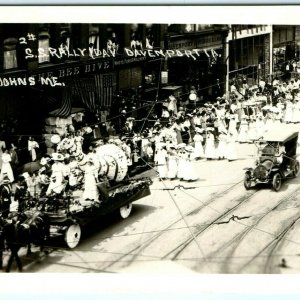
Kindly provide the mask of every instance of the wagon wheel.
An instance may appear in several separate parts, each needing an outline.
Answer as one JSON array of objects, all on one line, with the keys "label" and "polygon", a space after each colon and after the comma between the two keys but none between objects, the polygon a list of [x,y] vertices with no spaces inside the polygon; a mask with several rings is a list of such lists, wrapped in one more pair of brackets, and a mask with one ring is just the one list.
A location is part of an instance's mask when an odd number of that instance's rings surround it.
[{"label": "wagon wheel", "polygon": [[272,182],[273,188],[277,193],[280,189],[282,181],[280,173],[276,173],[274,176]]},{"label": "wagon wheel", "polygon": [[79,243],[81,235],[81,228],[79,224],[75,223],[71,224],[65,231],[65,235],[64,239],[67,246],[67,247],[72,249],[76,247]]},{"label": "wagon wheel", "polygon": [[120,214],[121,218],[125,219],[130,215],[132,208],[132,203],[130,203],[126,204],[127,205],[121,207],[120,210]]},{"label": "wagon wheel", "polygon": [[247,173],[246,172],[244,179],[244,186],[246,190],[249,190],[251,187],[251,179],[249,174]]},{"label": "wagon wheel", "polygon": [[296,161],[295,166],[294,164],[293,176],[296,177],[299,175],[300,166],[299,161]]}]

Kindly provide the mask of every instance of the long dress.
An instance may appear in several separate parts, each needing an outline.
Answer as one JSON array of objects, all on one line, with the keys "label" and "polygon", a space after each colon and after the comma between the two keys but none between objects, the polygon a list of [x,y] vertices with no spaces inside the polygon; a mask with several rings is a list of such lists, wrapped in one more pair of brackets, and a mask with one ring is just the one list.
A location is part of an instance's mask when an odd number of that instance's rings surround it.
[{"label": "long dress", "polygon": [[202,143],[204,139],[203,138],[201,134],[197,133],[196,133],[193,139],[195,144],[194,149],[194,157],[195,159],[204,157],[204,149]]},{"label": "long dress", "polygon": [[178,171],[177,176],[179,179],[183,179],[185,171],[186,171],[185,169],[187,156],[186,152],[184,150],[180,150],[178,153]]},{"label": "long dress", "polygon": [[50,195],[52,191],[58,194],[60,194],[63,190],[65,186],[63,183],[64,177],[65,168],[63,163],[59,162],[55,162],[52,166],[52,172],[49,186],[47,190],[46,195]]},{"label": "long dress", "polygon": [[194,181],[198,179],[196,168],[195,169],[194,163],[195,163],[193,159],[192,158],[192,153],[188,153],[186,156],[185,167],[185,171],[183,175],[183,180],[190,181]]},{"label": "long dress", "polygon": [[238,137],[238,142],[242,143],[246,143],[248,141],[247,138],[248,128],[248,124],[247,120],[243,119],[242,119],[239,130]]},{"label": "long dress", "polygon": [[212,133],[208,133],[207,139],[206,140],[205,153],[205,157],[208,159],[212,159],[216,158],[216,154],[215,143],[214,135]]},{"label": "long dress", "polygon": [[235,137],[233,135],[229,135],[227,139],[227,159],[229,160],[233,160],[237,159],[237,154],[235,141]]},{"label": "long dress", "polygon": [[74,160],[69,163],[70,172],[69,179],[69,185],[72,186],[76,186],[79,182],[80,174],[82,173],[79,168],[78,162],[75,160]]},{"label": "long dress", "polygon": [[167,160],[167,151],[164,149],[159,149],[156,154],[155,159],[158,165],[157,170],[159,174],[159,178],[167,178],[168,173]]},{"label": "long dress", "polygon": [[97,183],[96,179],[98,175],[97,170],[94,165],[95,164],[89,164],[85,166],[84,183],[84,191],[82,197],[85,201],[87,199],[97,201],[99,200],[99,194],[97,186]]},{"label": "long dress", "polygon": [[177,176],[178,170],[177,157],[175,151],[171,151],[169,154],[168,161],[168,173],[167,177],[170,179],[175,179]]},{"label": "long dress", "polygon": [[219,138],[219,142],[216,151],[216,157],[220,159],[224,159],[226,157],[227,153],[227,135],[223,133],[220,133]]},{"label": "long dress", "polygon": [[6,153],[3,153],[1,159],[2,157],[2,166],[0,174],[0,181],[2,181],[4,177],[4,175],[7,175],[11,183],[15,180],[14,179],[13,171],[10,164],[11,160],[11,158],[10,154]]},{"label": "long dress", "polygon": [[257,130],[254,122],[252,121],[254,120],[250,120],[248,128],[247,140],[250,144],[251,143],[255,140],[257,139]]},{"label": "long dress", "polygon": [[284,121],[285,123],[289,123],[292,122],[293,118],[293,103],[288,100],[286,103],[286,108],[285,112]]}]

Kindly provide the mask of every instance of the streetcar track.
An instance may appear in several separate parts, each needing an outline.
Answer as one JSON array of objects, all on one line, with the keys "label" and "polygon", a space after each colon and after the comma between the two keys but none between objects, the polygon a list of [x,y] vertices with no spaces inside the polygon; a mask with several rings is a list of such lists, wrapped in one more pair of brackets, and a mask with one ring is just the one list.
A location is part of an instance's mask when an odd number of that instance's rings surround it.
[{"label": "streetcar track", "polygon": [[[129,260],[128,265],[135,260],[135,259],[139,254],[142,251],[148,246],[155,240],[159,238],[169,229],[177,223],[182,221],[181,217],[170,224],[154,236],[151,237],[142,244],[137,246],[128,252],[123,254],[120,258],[111,263],[104,268],[104,270],[111,267],[115,264],[119,262],[124,258],[129,255],[133,256],[132,257],[130,261]],[[207,201],[207,203],[204,203],[198,207],[193,209],[184,215],[184,217],[188,216],[193,215],[195,211],[199,212],[198,211],[208,206],[212,203],[218,199],[218,197],[223,196],[227,194],[241,183],[244,180],[241,180],[223,191],[222,191],[218,193],[213,193],[214,195],[212,198],[210,194],[211,201]],[[131,254],[136,251],[138,251],[138,253]]]},{"label": "streetcar track", "polygon": [[[291,199],[295,198],[300,193],[299,191],[300,189],[295,189],[297,190],[292,192],[286,197],[285,197],[280,201],[273,207],[270,209],[258,219],[257,219],[253,225],[247,225],[247,226],[245,230],[240,233],[238,233],[240,234],[227,242],[225,248],[223,245],[222,249],[219,249],[213,252],[213,254],[220,251],[224,251],[227,247],[232,246],[232,243],[236,243],[227,256],[229,261],[226,261],[225,265],[222,269],[222,273],[228,273],[228,267],[231,263],[230,261],[233,256],[233,254],[239,246],[245,237],[254,229],[256,229],[257,224],[262,221],[265,217],[273,211],[274,211],[284,202]],[[298,191],[296,195],[294,194]],[[245,225],[241,223],[239,223],[239,224]],[[210,258],[212,255],[211,253]]]},{"label": "streetcar track", "polygon": [[[131,262],[134,261],[135,257],[137,257],[140,253],[142,251],[148,246],[156,239],[157,239],[162,236],[165,232],[162,232],[158,235],[154,236],[152,240],[149,240],[144,244],[137,248],[139,250],[132,259]],[[226,214],[230,213],[231,208],[230,210],[218,217],[217,219],[205,226],[206,229],[212,225],[215,221],[220,219],[224,217]],[[253,196],[259,191],[253,191],[250,196],[246,197],[249,198]],[[220,196],[221,194],[223,198],[224,194],[224,193],[221,192],[217,194]],[[245,201],[246,201],[246,199],[236,205],[238,206],[242,204],[242,202]],[[164,256],[160,259],[166,259],[166,256]],[[217,197],[219,198],[215,198],[214,201],[215,201],[221,197]],[[208,204],[204,205],[203,204],[202,208],[208,205]],[[193,239],[195,238],[190,238],[191,241],[195,240]],[[191,215],[190,213],[184,216]],[[195,209],[199,211],[199,208]],[[172,226],[176,223],[175,221],[173,225],[170,225]],[[178,220],[181,221],[182,219]],[[174,250],[173,248],[172,253]],[[241,182],[242,181],[238,182],[241,183]],[[211,203],[210,201],[209,205]]]},{"label": "streetcar track", "polygon": [[[237,273],[241,273],[241,271],[245,269],[249,264],[253,262],[256,258],[260,257],[262,253],[266,251],[270,246],[275,243],[275,248],[278,241],[279,243],[285,236],[293,226],[296,222],[296,221],[300,219],[300,216],[295,219],[297,220],[293,220],[285,229],[275,236],[275,238],[273,239],[257,253],[253,256],[252,256],[250,260],[239,269]],[[268,259],[270,256],[271,255],[267,255]]]},{"label": "streetcar track", "polygon": [[[243,196],[240,202],[233,207],[228,210],[224,213],[220,215],[207,225],[201,228],[198,232],[194,233],[194,237],[196,238],[206,230],[212,226],[212,225],[216,225],[215,223],[219,221],[225,217],[229,214],[230,214],[237,208],[246,202],[259,192],[260,191],[256,190],[248,196],[246,196],[243,200]],[[163,256],[164,259],[171,255],[175,252],[175,253],[171,259],[174,260],[189,246],[189,244],[193,242],[194,238],[189,237],[188,239],[180,244],[175,248]]]},{"label": "streetcar track", "polygon": [[264,271],[265,274],[271,274],[272,266],[272,262],[275,251],[277,250],[285,240],[284,237],[286,237],[294,226],[299,220],[300,219],[300,215],[299,214],[295,220],[290,223],[292,224],[288,226],[285,231],[281,234],[279,238],[277,238],[272,248],[267,257],[267,260],[265,264]]},{"label": "streetcar track", "polygon": [[[296,197],[295,193],[300,190],[299,189],[295,189],[297,190],[289,194],[289,196],[285,197],[278,203],[268,212],[261,217],[259,221],[257,221],[254,225],[249,228],[246,229],[244,234],[241,234],[245,236],[257,225],[257,223],[273,210],[275,210],[282,202],[287,200],[288,197],[288,199]],[[190,237],[189,239],[179,245],[174,249],[171,251],[166,255],[163,257],[165,258],[170,255],[175,251],[178,250],[173,257],[172,260],[175,260],[184,250],[185,249],[191,244],[193,240]],[[206,226],[193,235],[193,236],[197,237],[201,234],[215,222],[218,221],[219,217],[218,219],[211,223],[210,225]],[[250,196],[239,204],[234,207],[229,211],[225,213],[225,215],[229,214],[231,212],[243,203],[244,203],[249,199],[257,193],[254,193],[254,194]],[[238,237],[234,237],[233,240],[236,241]],[[205,258],[209,261],[209,256]],[[236,249],[238,245],[234,248]],[[233,250],[234,251],[230,253],[232,253],[235,251]],[[242,241],[242,240],[243,239],[239,240]],[[241,242],[237,243],[240,244],[240,243]],[[210,257],[212,256],[211,254]]]}]

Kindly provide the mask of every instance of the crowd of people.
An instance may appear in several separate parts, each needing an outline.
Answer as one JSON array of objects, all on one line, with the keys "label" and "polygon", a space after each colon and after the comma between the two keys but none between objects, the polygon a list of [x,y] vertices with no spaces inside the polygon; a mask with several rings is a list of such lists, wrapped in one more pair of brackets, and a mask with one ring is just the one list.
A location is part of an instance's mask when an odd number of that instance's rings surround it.
[{"label": "crowd of people", "polygon": [[[136,107],[132,106],[132,111],[128,111],[128,105],[136,105],[131,98],[129,104],[123,100],[119,110],[119,117],[109,120],[109,113],[105,113],[105,118],[101,117],[98,124],[91,124],[83,123],[68,127],[68,135],[72,136],[76,144],[81,144],[82,151],[86,154],[94,150],[91,142],[95,139],[100,140],[104,143],[116,143],[127,154],[129,171],[133,170],[139,163],[151,167],[156,166],[160,179],[196,180],[198,177],[195,171],[195,161],[202,160],[226,159],[230,161],[237,159],[236,143],[251,143],[261,137],[266,131],[271,130],[281,123],[300,123],[300,79],[296,77],[288,80],[281,80],[275,77],[271,83],[260,79],[257,85],[249,86],[245,77],[231,82],[229,94],[217,98],[215,102],[201,103],[194,86],[190,91],[186,101],[179,100],[172,94],[162,101],[155,101],[148,109],[148,117],[139,121]],[[17,167],[20,167],[18,156],[21,150],[12,143],[6,148],[5,142],[1,140],[1,164],[0,181],[6,176],[11,183],[15,181]],[[33,137],[28,137],[26,146],[27,156],[27,162],[39,160],[47,155],[42,143],[35,141]],[[37,176],[37,174],[30,174],[28,181],[32,180],[32,176]]]}]

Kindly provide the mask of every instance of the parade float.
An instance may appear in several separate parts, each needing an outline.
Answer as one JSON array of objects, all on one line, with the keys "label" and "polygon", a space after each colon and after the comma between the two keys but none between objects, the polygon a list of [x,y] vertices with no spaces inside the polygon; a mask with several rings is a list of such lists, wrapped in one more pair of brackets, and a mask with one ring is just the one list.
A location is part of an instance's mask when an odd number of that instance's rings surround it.
[{"label": "parade float", "polygon": [[[58,135],[53,135],[51,141],[57,144],[56,148],[57,152],[52,154],[52,159],[57,166],[64,163],[60,162],[67,157],[72,160],[68,165],[70,169],[69,176],[60,178],[54,170],[52,165],[52,174],[44,182],[47,187],[45,194],[39,198],[35,206],[31,210],[33,213],[37,210],[49,216],[51,237],[58,236],[63,236],[66,244],[68,248],[75,248],[80,241],[82,228],[91,223],[100,219],[107,214],[114,212],[118,212],[123,219],[128,217],[131,212],[133,202],[151,194],[149,186],[153,183],[150,178],[142,178],[136,179],[128,177],[127,157],[123,150],[117,145],[112,143],[95,147],[92,155],[83,153],[80,144],[73,139],[67,137],[61,140]],[[40,176],[47,176],[45,170],[47,169],[45,165],[40,171]],[[88,185],[86,181],[89,176],[95,176]],[[30,215],[30,211],[25,212]]]}]

